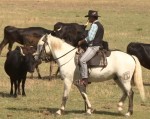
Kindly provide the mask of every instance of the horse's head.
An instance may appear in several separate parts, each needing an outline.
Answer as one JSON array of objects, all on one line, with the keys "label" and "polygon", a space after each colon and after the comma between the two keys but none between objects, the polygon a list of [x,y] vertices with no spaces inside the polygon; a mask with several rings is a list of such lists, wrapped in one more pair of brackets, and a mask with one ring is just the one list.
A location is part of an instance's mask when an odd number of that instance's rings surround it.
[{"label": "horse's head", "polygon": [[40,60],[45,61],[47,61],[45,62],[52,60],[51,50],[50,49],[49,45],[47,41],[48,41],[48,37],[47,39],[48,35],[46,33],[39,41],[37,45],[37,50],[34,54],[35,60],[38,61],[42,61]]}]

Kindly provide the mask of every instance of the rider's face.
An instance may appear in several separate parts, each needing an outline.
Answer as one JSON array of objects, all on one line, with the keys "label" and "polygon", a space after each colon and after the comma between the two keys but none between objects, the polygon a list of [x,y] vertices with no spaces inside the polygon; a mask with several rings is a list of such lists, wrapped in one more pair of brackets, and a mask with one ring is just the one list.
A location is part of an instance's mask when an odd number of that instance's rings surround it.
[{"label": "rider's face", "polygon": [[88,17],[89,22],[92,23],[93,23],[95,19],[92,17]]}]

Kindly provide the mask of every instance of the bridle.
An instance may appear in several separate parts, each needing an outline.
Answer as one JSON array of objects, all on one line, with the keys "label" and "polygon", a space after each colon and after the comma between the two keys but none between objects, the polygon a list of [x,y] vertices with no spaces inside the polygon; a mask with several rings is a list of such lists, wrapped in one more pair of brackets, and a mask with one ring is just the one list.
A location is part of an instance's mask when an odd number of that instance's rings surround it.
[{"label": "bridle", "polygon": [[[51,49],[47,41],[44,41],[43,47],[42,48],[39,54],[39,58],[41,58],[42,53],[44,53],[46,54],[46,51],[45,46],[48,45],[50,51]],[[53,57],[54,62],[55,61],[62,58],[71,52],[76,49],[76,47],[72,49],[66,53],[59,57],[54,59]],[[68,63],[74,56],[65,63],[60,66],[58,67],[60,67]],[[43,51],[44,51],[45,52],[43,52]]]}]

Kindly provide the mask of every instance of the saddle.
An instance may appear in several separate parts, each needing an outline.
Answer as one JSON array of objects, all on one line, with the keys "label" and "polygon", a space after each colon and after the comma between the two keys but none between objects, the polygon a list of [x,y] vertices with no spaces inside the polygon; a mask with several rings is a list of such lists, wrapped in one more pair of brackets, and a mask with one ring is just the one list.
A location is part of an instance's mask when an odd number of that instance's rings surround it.
[{"label": "saddle", "polygon": [[87,62],[87,64],[89,68],[100,67],[106,67],[107,65],[107,57],[109,57],[111,52],[104,49],[100,49],[102,50],[99,50],[93,58]]},{"label": "saddle", "polygon": [[[107,48],[109,47],[105,48],[107,47],[104,47],[100,48],[98,52],[97,52],[93,58],[92,58],[87,62],[88,68],[90,68],[103,67],[103,68],[107,66],[107,57],[109,57],[111,53],[111,51]],[[85,51],[84,49],[83,51],[82,47],[78,52],[77,54],[76,52],[75,58],[76,64],[80,65],[79,61]]]}]

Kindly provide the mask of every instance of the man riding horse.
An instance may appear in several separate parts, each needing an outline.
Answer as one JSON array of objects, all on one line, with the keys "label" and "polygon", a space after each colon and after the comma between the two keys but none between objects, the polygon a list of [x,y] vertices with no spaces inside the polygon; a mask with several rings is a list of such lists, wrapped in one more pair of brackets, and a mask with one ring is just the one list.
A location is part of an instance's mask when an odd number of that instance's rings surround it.
[{"label": "man riding horse", "polygon": [[98,14],[98,12],[93,10],[89,10],[88,15],[87,15],[84,17],[88,17],[88,19],[91,24],[91,26],[88,32],[88,34],[86,38],[82,40],[81,39],[78,43],[78,46],[80,46],[85,43],[89,44],[87,49],[84,53],[80,59],[81,70],[79,71],[81,71],[81,75],[82,79],[80,80],[79,81],[79,85],[84,85],[85,87],[88,83],[88,71],[87,62],[93,57],[94,57],[97,52],[102,46],[103,37],[104,33],[104,28],[102,24],[98,21],[98,17],[101,17]]}]

